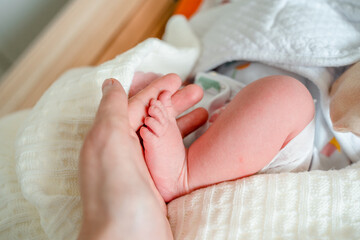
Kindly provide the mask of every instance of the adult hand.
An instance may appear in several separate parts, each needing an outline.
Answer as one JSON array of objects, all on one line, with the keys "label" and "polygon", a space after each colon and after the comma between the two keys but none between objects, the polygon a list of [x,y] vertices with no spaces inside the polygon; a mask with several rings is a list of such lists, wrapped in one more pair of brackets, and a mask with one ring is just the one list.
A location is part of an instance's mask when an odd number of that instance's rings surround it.
[{"label": "adult hand", "polygon": [[[148,96],[152,96],[153,91],[158,86],[156,80],[152,86],[143,90],[136,100],[130,100],[129,105],[126,94],[118,81],[110,79],[104,82],[103,89],[103,95],[93,126],[85,140],[80,156],[80,183],[83,208],[83,222],[79,238],[80,239],[172,239],[171,229],[166,217],[166,207],[152,180],[144,161],[142,149],[135,131],[142,123],[142,114],[133,113],[130,118],[129,108],[131,104],[136,104],[147,100]],[[187,108],[186,104],[180,103],[180,99],[191,92],[190,88],[184,89],[173,95],[174,102],[179,101],[177,108],[179,112]],[[182,119],[179,126],[184,126],[181,131],[185,134],[195,127],[194,124],[185,124],[191,118],[203,113],[198,112]],[[131,125],[129,118],[137,123]],[[189,107],[191,101],[186,101]]]}]

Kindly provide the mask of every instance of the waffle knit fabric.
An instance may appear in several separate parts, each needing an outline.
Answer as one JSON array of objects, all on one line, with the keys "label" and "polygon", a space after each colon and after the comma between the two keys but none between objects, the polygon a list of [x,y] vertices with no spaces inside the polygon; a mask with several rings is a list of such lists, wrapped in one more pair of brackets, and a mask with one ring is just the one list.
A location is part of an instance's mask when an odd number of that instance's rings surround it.
[{"label": "waffle knit fabric", "polygon": [[[151,71],[164,74],[173,72],[185,79],[199,58],[196,69],[206,69],[216,62],[206,63],[207,53],[210,49],[205,45],[206,23],[210,26],[214,16],[209,18],[202,12],[204,19],[190,26],[184,18],[174,17],[169,22],[164,41],[149,39],[113,60],[96,67],[77,69],[66,73],[49,88],[33,109],[25,113],[6,117],[0,121],[1,136],[0,159],[0,207],[0,239],[76,239],[81,222],[81,209],[78,185],[78,156],[85,135],[91,126],[101,97],[101,85],[104,79],[112,77],[120,80],[127,92],[135,71]],[[317,171],[295,174],[286,173],[269,175],[259,175],[202,189],[173,201],[168,206],[169,218],[176,239],[325,239],[360,239],[360,173],[359,164],[355,164],[343,170],[322,172]],[[319,11],[330,5],[332,21],[337,21],[337,33],[342,36],[347,34],[347,38],[331,38],[326,46],[328,59],[324,57],[316,64],[313,60],[314,67],[296,65],[296,59],[301,59],[293,49],[310,44],[309,51],[324,54],[317,48],[323,46],[324,41],[315,41],[315,36],[304,38],[302,45],[290,44],[291,38],[255,38],[251,35],[244,41],[251,46],[263,46],[256,39],[260,39],[276,49],[289,53],[287,64],[280,61],[284,56],[275,59],[271,64],[285,66],[289,71],[293,70],[316,83],[323,95],[322,104],[327,107],[326,94],[331,82],[331,73],[327,71],[326,66],[342,66],[360,60],[359,41],[355,41],[359,35],[357,25],[352,25],[340,14],[336,15],[336,1],[318,1],[321,5],[315,9]],[[268,8],[264,8],[264,1],[253,1],[243,5],[253,11],[266,13],[269,28],[277,27],[283,29],[281,24],[286,22],[279,13],[288,13],[286,6],[307,7],[304,1],[284,1],[276,0],[271,8],[275,12],[271,13]],[[270,58],[260,59],[261,53],[268,56],[277,52],[273,48],[271,54],[260,48],[255,48],[253,58],[248,55],[244,56],[244,60],[270,61]],[[315,24],[307,19],[319,12],[313,11],[303,19],[298,15],[296,20],[302,24],[304,32]],[[249,25],[258,30],[257,36],[265,36],[261,22],[254,21]],[[349,153],[355,161],[359,153],[349,145]],[[328,30],[328,26],[324,20],[318,27]],[[198,58],[200,49],[199,38],[203,47],[202,57]],[[345,1],[358,9],[355,1]],[[223,35],[233,45],[232,37]],[[210,9],[207,14],[219,13]],[[221,62],[234,59],[224,59],[223,53]],[[242,59],[238,50],[236,58]],[[353,13],[352,17],[356,18],[360,15]],[[313,35],[320,32],[311,31]],[[248,54],[252,51],[243,51]],[[346,52],[351,54],[340,54]]]},{"label": "waffle knit fabric", "polygon": [[298,173],[267,174],[254,176],[231,182],[227,182],[201,189],[190,194],[174,200],[168,205],[169,217],[175,239],[360,239],[360,211],[359,207],[360,193],[360,162],[339,171],[318,171]]}]

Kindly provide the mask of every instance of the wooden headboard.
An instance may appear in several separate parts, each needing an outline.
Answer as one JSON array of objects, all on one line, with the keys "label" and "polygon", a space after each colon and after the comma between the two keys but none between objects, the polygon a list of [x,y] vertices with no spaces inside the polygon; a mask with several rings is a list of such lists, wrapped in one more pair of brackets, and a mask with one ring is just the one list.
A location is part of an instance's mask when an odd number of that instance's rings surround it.
[{"label": "wooden headboard", "polygon": [[5,75],[0,83],[0,116],[19,110],[32,107],[38,100],[47,88],[65,71],[72,68],[82,66],[94,66],[113,58],[117,55],[133,47],[138,43],[150,37],[161,37],[166,23],[170,16],[174,13],[177,3],[173,0],[73,0],[64,8]]}]

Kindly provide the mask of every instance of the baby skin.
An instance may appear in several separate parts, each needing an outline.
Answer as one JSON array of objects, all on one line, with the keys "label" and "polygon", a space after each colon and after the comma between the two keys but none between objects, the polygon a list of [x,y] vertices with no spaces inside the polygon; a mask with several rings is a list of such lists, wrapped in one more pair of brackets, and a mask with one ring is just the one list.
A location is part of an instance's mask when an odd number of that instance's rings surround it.
[{"label": "baby skin", "polygon": [[287,76],[270,76],[258,80],[248,85],[238,93],[207,131],[201,136],[187,149],[184,146],[182,137],[175,119],[176,116],[169,91],[162,91],[157,97],[150,100],[143,126],[140,129],[140,135],[143,141],[146,163],[157,188],[166,202],[199,188],[224,181],[237,179],[254,174],[270,163],[277,153],[306,127],[314,117],[314,105],[312,97],[306,88],[297,80]]}]

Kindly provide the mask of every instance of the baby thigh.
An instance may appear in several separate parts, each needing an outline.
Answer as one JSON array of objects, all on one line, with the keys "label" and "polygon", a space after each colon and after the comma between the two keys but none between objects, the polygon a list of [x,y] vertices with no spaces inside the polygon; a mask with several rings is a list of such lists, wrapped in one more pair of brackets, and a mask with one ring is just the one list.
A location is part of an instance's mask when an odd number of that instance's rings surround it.
[{"label": "baby thigh", "polygon": [[287,143],[304,129],[314,116],[314,105],[312,97],[304,85],[297,80],[287,76],[270,76],[258,80],[248,85],[240,91],[208,130],[190,146],[188,154],[189,181],[192,189],[223,181],[235,179],[253,174],[265,167]]}]

